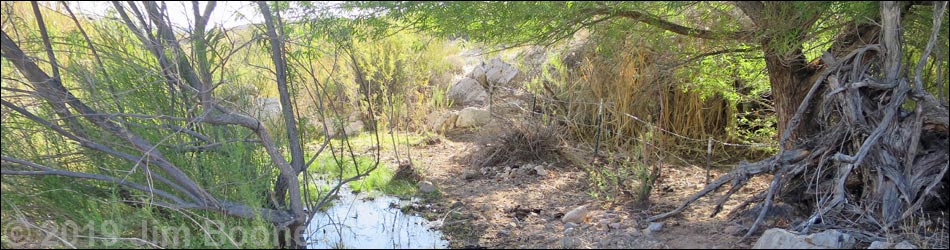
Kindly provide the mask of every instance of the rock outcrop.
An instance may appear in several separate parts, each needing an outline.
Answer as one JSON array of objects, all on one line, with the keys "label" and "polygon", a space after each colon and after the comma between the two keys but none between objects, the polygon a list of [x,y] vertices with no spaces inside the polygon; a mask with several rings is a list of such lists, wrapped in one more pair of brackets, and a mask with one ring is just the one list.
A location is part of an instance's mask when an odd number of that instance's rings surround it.
[{"label": "rock outcrop", "polygon": [[449,99],[453,101],[455,105],[466,106],[483,106],[488,104],[488,94],[485,90],[475,79],[469,78],[463,78],[454,84],[449,90],[447,94]]},{"label": "rock outcrop", "polygon": [[803,235],[797,235],[780,228],[773,228],[766,231],[757,241],[752,249],[833,249],[852,248],[855,244],[855,240],[851,235],[835,230],[829,230],[805,236]]},{"label": "rock outcrop", "polygon": [[455,126],[459,128],[469,128],[473,127],[480,126],[487,124],[491,121],[491,115],[489,111],[485,109],[473,107],[468,107],[460,111],[459,111]]}]

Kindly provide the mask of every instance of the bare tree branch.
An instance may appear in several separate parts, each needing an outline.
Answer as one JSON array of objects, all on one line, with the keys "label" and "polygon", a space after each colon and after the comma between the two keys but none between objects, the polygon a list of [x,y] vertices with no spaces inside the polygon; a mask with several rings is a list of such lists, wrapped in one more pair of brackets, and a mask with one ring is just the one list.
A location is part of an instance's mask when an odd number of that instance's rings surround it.
[{"label": "bare tree branch", "polygon": [[75,172],[52,168],[31,162],[6,156],[0,156],[0,159],[5,162],[15,163],[21,165],[31,167],[40,171],[24,171],[2,170],[2,175],[55,175],[98,180],[109,182],[129,187],[147,193],[155,194],[172,201],[179,205],[191,205],[180,198],[165,191],[157,189],[151,186],[147,186],[131,182],[113,177],[96,174],[84,173]]},{"label": "bare tree branch", "polygon": [[751,40],[753,33],[748,31],[726,32],[719,32],[701,29],[691,28],[667,21],[650,14],[637,11],[629,10],[601,9],[588,10],[594,14],[601,15],[618,16],[631,19],[637,21],[659,28],[679,34],[693,37],[714,40]]}]

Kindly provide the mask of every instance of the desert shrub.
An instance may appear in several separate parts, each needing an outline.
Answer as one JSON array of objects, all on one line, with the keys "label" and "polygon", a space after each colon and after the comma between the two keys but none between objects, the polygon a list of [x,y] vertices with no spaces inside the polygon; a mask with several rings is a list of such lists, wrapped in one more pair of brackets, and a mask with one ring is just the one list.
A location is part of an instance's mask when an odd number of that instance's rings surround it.
[{"label": "desert shrub", "polygon": [[516,123],[484,141],[479,149],[473,156],[472,161],[472,165],[483,167],[520,162],[526,162],[546,160],[556,156],[558,151],[559,140],[556,136],[556,128],[552,125],[546,125],[536,122],[522,122]]}]

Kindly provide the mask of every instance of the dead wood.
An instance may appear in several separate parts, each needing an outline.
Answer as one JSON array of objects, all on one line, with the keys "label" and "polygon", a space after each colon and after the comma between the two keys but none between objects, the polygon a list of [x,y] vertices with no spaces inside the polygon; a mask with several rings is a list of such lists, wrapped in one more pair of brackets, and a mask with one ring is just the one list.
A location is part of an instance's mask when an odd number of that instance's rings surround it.
[{"label": "dead wood", "polygon": [[[870,44],[854,50],[839,59],[826,52],[822,61],[830,62],[819,77],[792,119],[780,144],[783,148],[774,156],[758,162],[744,164],[709,184],[674,210],[646,219],[651,222],[676,215],[692,203],[727,184],[733,185],[716,203],[711,216],[718,214],[729,197],[756,175],[769,174],[773,176],[769,187],[745,201],[731,212],[730,217],[754,202],[764,202],[757,218],[743,239],[753,234],[773,201],[780,199],[810,209],[809,217],[790,229],[806,234],[813,229],[844,228],[863,239],[881,239],[882,233],[890,231],[910,217],[924,213],[925,204],[937,202],[943,194],[936,192],[945,182],[948,165],[950,145],[948,141],[948,104],[922,89],[921,78],[909,79],[899,69],[913,69],[907,65],[900,65],[900,48],[896,33],[900,24],[894,22],[899,14],[883,5],[882,15],[885,32],[880,44]],[[789,149],[785,147],[788,134],[798,127],[804,112],[817,112],[818,134],[802,139]],[[931,38],[916,69],[918,75],[934,44],[946,2],[941,2],[937,8]]]}]

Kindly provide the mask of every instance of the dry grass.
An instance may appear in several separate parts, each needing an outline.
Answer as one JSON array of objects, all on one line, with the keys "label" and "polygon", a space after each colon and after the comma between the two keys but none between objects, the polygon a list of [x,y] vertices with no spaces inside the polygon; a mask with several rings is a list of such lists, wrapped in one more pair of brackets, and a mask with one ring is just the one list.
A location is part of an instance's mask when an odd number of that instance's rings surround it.
[{"label": "dry grass", "polygon": [[[710,137],[725,141],[730,140],[728,129],[736,126],[735,107],[720,95],[712,95],[704,99],[699,91],[684,90],[681,86],[690,80],[676,77],[673,71],[662,67],[672,60],[672,55],[655,51],[635,39],[630,39],[620,43],[600,46],[613,46],[614,53],[597,52],[592,44],[577,46],[559,61],[551,61],[542,66],[548,70],[540,84],[539,105],[565,128],[570,140],[594,145],[599,127],[601,131],[599,146],[604,150],[627,154],[637,154],[641,144],[647,143],[657,151],[687,159],[696,159],[693,164],[705,161],[706,141]],[[729,154],[716,154],[713,160],[717,162],[734,161],[734,159],[722,159],[746,154],[747,148],[730,148]],[[648,142],[640,141],[641,134],[649,134],[654,138]],[[602,119],[598,125],[598,113]]]},{"label": "dry grass", "polygon": [[559,144],[556,136],[557,130],[552,126],[529,122],[519,122],[501,131],[495,136],[487,136],[478,149],[472,156],[471,162],[473,166],[484,167],[520,162],[542,161],[543,160],[551,159],[557,155]]}]

